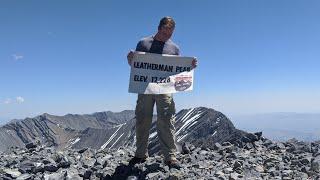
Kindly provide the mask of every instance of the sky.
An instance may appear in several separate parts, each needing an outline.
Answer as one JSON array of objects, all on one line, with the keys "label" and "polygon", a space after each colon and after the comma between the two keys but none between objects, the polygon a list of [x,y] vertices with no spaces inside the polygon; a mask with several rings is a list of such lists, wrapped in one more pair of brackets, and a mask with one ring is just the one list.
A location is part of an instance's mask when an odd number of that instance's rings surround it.
[{"label": "sky", "polygon": [[160,19],[165,16],[172,16],[176,22],[176,28],[172,40],[179,45],[182,56],[195,56],[198,60],[198,66],[195,70],[193,91],[174,94],[177,110],[201,106],[215,109],[227,115],[281,112],[320,113],[320,105],[320,1],[312,0],[307,1],[299,0],[244,0],[240,1],[236,0],[189,0],[134,1],[70,0],[66,1],[30,0],[23,1],[13,0],[1,0],[0,5],[0,123],[16,118],[32,117],[44,113],[62,115],[70,113],[77,114],[84,114],[102,111],[120,111],[135,108],[137,95],[128,92],[130,69],[125,58],[130,49],[135,49],[137,43],[141,38],[155,34]]}]

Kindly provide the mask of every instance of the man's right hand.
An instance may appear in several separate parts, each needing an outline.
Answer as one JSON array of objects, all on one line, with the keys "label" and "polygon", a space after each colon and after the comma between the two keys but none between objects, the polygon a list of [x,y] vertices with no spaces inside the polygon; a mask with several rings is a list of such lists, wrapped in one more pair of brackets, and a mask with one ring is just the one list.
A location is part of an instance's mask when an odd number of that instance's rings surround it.
[{"label": "man's right hand", "polygon": [[130,67],[131,65],[131,63],[134,56],[134,51],[131,50],[128,54],[127,57],[128,63]]}]

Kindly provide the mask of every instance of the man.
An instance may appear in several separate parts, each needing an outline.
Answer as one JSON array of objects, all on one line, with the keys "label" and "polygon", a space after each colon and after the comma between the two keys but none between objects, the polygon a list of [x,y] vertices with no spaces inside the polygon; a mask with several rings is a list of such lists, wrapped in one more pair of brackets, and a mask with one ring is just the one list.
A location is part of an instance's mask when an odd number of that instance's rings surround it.
[{"label": "man", "polygon": [[[173,99],[172,94],[140,94],[139,93],[135,111],[136,117],[136,148],[135,157],[130,160],[131,165],[144,162],[148,156],[147,147],[148,147],[149,131],[152,121],[154,103],[156,103],[157,109],[157,133],[160,141],[162,152],[164,156],[164,161],[170,168],[173,167],[178,168],[180,167],[176,158],[175,133],[174,123],[175,119],[175,105]],[[179,55],[179,47],[170,39],[173,33],[175,26],[175,21],[170,17],[163,17],[160,21],[156,35],[144,38],[137,43],[136,51],[161,54]],[[127,56],[129,66],[130,65],[134,55],[134,51],[130,51]],[[197,61],[195,58],[192,63],[193,67],[197,67]]]}]

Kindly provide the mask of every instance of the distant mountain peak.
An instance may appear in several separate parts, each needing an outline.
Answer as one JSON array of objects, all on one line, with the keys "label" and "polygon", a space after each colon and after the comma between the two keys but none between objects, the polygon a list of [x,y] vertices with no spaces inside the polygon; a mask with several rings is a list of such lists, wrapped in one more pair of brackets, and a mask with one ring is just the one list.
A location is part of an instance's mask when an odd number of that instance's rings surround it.
[{"label": "distant mountain peak", "polygon": [[[124,146],[135,146],[135,114],[134,110],[125,110],[120,112],[105,111],[82,115],[76,114],[69,114],[62,116],[56,116],[45,113],[34,118],[27,118],[14,124],[8,124],[0,128],[0,142],[7,142],[0,146],[0,150],[4,150],[11,146],[24,146],[24,144],[31,141],[36,138],[40,138],[41,142],[61,148],[69,147],[78,148],[88,147],[97,149],[104,148],[108,149],[113,148],[118,148]],[[183,109],[176,114],[176,120],[175,124],[176,130],[177,143],[181,145],[186,142],[192,143],[198,146],[204,146],[209,147],[218,142],[220,143],[228,141],[236,144],[247,132],[236,129],[231,121],[222,113],[211,108],[203,107],[193,107],[195,108]],[[154,120],[150,132],[150,140],[149,149],[150,153],[159,152],[160,148],[156,131],[156,123]],[[11,141],[13,136],[17,141]]]}]

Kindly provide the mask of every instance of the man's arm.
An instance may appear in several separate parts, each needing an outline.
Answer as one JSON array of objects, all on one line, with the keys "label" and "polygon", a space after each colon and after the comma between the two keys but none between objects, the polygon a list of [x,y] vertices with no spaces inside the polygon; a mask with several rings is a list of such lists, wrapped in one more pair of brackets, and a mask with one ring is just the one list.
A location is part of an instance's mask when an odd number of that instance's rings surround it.
[{"label": "man's arm", "polygon": [[130,50],[128,54],[127,53],[127,58],[129,66],[131,66],[131,63],[133,58],[136,51],[147,52],[143,49],[145,49],[143,43],[143,41],[141,40],[137,43],[136,48],[135,52],[134,50]]},{"label": "man's arm", "polygon": [[127,58],[129,66],[131,66],[131,63],[134,56],[134,51],[132,50],[131,49],[127,55]]},{"label": "man's arm", "polygon": [[195,57],[193,57],[192,65],[194,69],[195,68],[196,68],[198,64],[197,58]]}]

